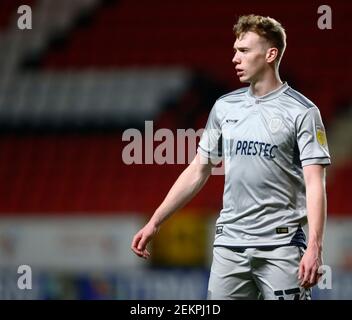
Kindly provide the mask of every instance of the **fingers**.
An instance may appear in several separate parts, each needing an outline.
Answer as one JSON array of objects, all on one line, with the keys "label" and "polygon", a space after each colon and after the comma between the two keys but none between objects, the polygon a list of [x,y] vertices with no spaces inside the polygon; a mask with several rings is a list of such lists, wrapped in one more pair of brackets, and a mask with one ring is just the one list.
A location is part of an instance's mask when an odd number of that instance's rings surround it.
[{"label": "fingers", "polygon": [[148,250],[146,248],[143,252],[143,258],[148,259],[150,256],[150,254]]},{"label": "fingers", "polygon": [[133,238],[131,246],[131,248],[134,252],[135,249],[137,249],[139,242],[142,236],[142,233],[140,232],[138,232]]},{"label": "fingers", "polygon": [[139,243],[142,237],[142,233],[140,232],[138,232],[134,237],[132,241],[131,248],[134,253],[140,257],[143,257],[143,252],[137,247],[139,247]]},{"label": "fingers", "polygon": [[144,250],[146,247],[148,241],[147,237],[143,234],[143,235],[140,240],[138,246],[138,250],[143,251],[144,251]]},{"label": "fingers", "polygon": [[301,260],[299,265],[298,278],[300,280],[300,284],[303,288],[307,289],[317,284],[319,279],[321,276],[320,267],[322,263],[321,260],[320,254],[311,249],[310,251],[306,251]]},{"label": "fingers", "polygon": [[319,269],[317,272],[317,284],[319,282],[323,275],[323,274]]},{"label": "fingers", "polygon": [[146,259],[149,258],[150,254],[148,250],[147,251],[146,246],[148,242],[148,241],[147,237],[143,236],[142,237],[139,243],[137,249],[138,247],[139,252],[143,253],[142,254],[142,257]]},{"label": "fingers", "polygon": [[132,241],[131,248],[134,253],[138,256],[142,258],[146,259],[150,257],[150,253],[149,252],[146,248],[147,241],[145,235],[144,237],[142,232],[138,232],[134,237]]},{"label": "fingers", "polygon": [[318,281],[321,276],[321,274],[319,274],[317,269],[313,267],[314,268],[306,268],[303,266],[302,268],[303,272],[300,279],[301,279],[301,283],[300,284],[303,288],[307,289],[317,284]]},{"label": "fingers", "polygon": [[309,281],[310,286],[312,286],[316,284],[317,280],[317,268],[312,268]]},{"label": "fingers", "polygon": [[302,287],[307,288],[308,286],[309,281],[310,273],[308,269],[305,269],[303,275],[302,282],[301,280],[301,285]]},{"label": "fingers", "polygon": [[304,265],[302,261],[299,265],[299,271],[298,278],[300,281],[303,277],[304,273]]},{"label": "fingers", "polygon": [[311,286],[313,286],[317,284],[323,275],[323,273],[322,273],[320,268],[316,269],[315,270],[312,277],[311,278]]},{"label": "fingers", "polygon": [[150,254],[148,250],[146,249],[142,250],[140,250],[138,255],[143,258],[146,259],[148,259],[150,256]]},{"label": "fingers", "polygon": [[308,283],[310,278],[310,268],[307,268],[305,264],[305,260],[303,259],[302,259],[299,265],[299,272],[298,279],[300,280],[300,284],[303,288],[307,288],[308,287]]}]

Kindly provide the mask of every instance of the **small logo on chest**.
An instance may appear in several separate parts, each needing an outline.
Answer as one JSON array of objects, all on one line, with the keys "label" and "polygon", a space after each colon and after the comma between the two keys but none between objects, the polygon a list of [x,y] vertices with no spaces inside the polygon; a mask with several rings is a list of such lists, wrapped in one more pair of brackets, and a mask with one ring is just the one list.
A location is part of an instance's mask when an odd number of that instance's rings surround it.
[{"label": "small logo on chest", "polygon": [[271,133],[275,133],[277,132],[281,129],[282,125],[282,121],[279,117],[275,117],[271,119],[269,123],[269,128],[271,132]]},{"label": "small logo on chest", "polygon": [[238,120],[232,119],[226,119],[226,123],[230,123],[235,124],[239,121]]}]

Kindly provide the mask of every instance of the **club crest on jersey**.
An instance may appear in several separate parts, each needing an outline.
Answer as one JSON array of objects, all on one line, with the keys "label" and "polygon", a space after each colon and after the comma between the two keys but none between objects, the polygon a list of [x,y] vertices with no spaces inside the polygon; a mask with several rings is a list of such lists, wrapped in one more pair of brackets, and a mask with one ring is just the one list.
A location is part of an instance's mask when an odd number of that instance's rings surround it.
[{"label": "club crest on jersey", "polygon": [[282,124],[282,120],[278,117],[275,117],[271,119],[269,123],[269,128],[272,133],[274,133],[278,132],[281,128]]},{"label": "club crest on jersey", "polygon": [[316,137],[319,144],[323,147],[325,147],[327,145],[327,141],[325,132],[322,128],[318,127],[316,129]]}]

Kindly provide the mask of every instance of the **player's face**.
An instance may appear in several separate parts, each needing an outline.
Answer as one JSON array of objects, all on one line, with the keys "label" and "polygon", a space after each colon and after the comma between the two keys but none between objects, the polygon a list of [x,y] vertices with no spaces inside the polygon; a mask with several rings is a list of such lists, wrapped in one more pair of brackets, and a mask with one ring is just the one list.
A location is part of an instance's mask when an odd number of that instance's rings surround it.
[{"label": "player's face", "polygon": [[234,46],[235,54],[232,61],[235,65],[236,72],[238,77],[241,82],[249,82],[249,83],[257,81],[264,73],[267,67],[266,54],[269,46],[266,40],[257,34],[253,32],[247,32],[235,41]]}]

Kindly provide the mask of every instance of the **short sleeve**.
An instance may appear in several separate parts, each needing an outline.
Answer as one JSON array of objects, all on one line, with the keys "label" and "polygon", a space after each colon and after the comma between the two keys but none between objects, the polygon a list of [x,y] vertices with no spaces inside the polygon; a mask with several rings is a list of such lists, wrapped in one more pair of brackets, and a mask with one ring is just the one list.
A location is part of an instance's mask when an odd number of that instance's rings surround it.
[{"label": "short sleeve", "polygon": [[206,126],[199,143],[198,148],[198,152],[204,157],[209,158],[215,162],[219,162],[222,158],[222,139],[220,122],[219,121],[216,110],[216,102],[209,115]]},{"label": "short sleeve", "polygon": [[303,166],[314,164],[328,165],[331,163],[325,129],[323,124],[319,110],[317,107],[310,107],[307,111],[297,122],[297,143],[299,148],[300,154],[300,159]]}]

